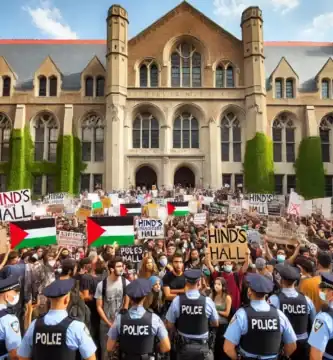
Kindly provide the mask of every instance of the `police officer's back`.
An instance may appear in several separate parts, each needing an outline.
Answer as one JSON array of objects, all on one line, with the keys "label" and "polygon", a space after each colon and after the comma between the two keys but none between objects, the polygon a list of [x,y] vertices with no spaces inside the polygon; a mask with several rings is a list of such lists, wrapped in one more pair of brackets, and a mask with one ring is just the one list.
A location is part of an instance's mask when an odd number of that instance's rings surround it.
[{"label": "police officer's back", "polygon": [[123,360],[139,360],[147,359],[155,355],[155,338],[159,338],[159,352],[163,353],[170,351],[170,343],[167,331],[161,319],[155,314],[144,309],[143,304],[146,296],[151,292],[152,286],[149,280],[140,278],[130,283],[126,288],[126,293],[132,301],[132,306],[127,312],[126,310],[117,315],[116,319],[108,334],[107,349],[110,353],[115,347],[116,341],[119,340],[120,351]]},{"label": "police officer's back", "polygon": [[38,360],[75,360],[77,351],[79,351],[83,359],[96,360],[95,353],[96,347],[84,323],[70,318],[66,310],[70,300],[70,292],[76,283],[72,278],[65,280],[56,280],[44,289],[44,295],[49,298],[51,303],[49,312],[43,316],[32,322],[23,339],[18,352],[20,358]]},{"label": "police officer's back", "polygon": [[210,298],[203,296],[199,293],[201,270],[195,269],[185,271],[186,287],[186,292],[176,297],[172,302],[166,316],[167,321],[167,325],[170,329],[177,328],[177,346],[176,350],[178,359],[184,360],[189,359],[197,360],[206,359],[213,359],[213,354],[208,343],[209,329],[209,325],[216,327],[219,325],[219,318],[214,303]]},{"label": "police officer's back", "polygon": [[280,310],[287,316],[297,336],[297,350],[291,355],[291,359],[296,360],[308,359],[308,345],[307,341],[308,337],[308,332],[311,327],[316,315],[316,312],[312,301],[307,297],[297,291],[294,286],[296,281],[300,279],[300,270],[286,263],[282,264],[277,264],[274,269],[281,275],[281,290],[278,294],[270,296],[268,303]]},{"label": "police officer's back", "polygon": [[264,276],[259,274],[252,274],[247,277],[249,288],[248,295],[251,301],[249,305],[238,310],[230,322],[225,334],[224,351],[232,360],[238,359],[238,355],[236,349],[239,345],[239,350],[241,359],[277,359],[282,341],[284,344],[284,352],[286,356],[290,356],[296,349],[296,335],[287,317],[280,311],[269,305],[265,300],[265,295],[272,292],[273,288],[273,282]]},{"label": "police officer's back", "polygon": [[316,317],[309,337],[308,342],[310,346],[310,359],[313,360],[329,359],[333,359],[333,273],[321,273],[321,282],[318,289],[321,300],[327,302],[327,305],[324,305],[321,312],[318,313]]}]

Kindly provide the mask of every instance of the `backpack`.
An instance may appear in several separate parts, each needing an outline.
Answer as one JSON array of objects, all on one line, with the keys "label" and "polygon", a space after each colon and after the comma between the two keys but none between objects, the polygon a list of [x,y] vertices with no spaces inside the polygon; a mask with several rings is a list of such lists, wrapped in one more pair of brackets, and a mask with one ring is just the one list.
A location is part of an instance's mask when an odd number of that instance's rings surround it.
[{"label": "backpack", "polygon": [[[106,296],[107,280],[107,278],[104,278],[102,284],[102,295],[103,301]],[[123,300],[126,295],[126,279],[122,276],[121,275],[122,284],[123,296]]]},{"label": "backpack", "polygon": [[83,322],[90,331],[91,328],[91,322],[90,318],[91,316],[91,312],[89,308],[84,301],[80,296],[79,283],[79,281],[76,281],[76,285],[72,290],[70,296],[70,300],[69,304],[67,308],[68,315],[75,320],[77,320]]}]

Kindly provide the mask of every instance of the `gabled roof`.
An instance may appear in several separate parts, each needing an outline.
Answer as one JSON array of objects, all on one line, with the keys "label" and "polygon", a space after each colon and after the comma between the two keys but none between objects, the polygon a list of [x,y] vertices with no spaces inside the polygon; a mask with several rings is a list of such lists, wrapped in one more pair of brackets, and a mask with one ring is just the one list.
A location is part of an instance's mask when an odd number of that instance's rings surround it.
[{"label": "gabled roof", "polygon": [[14,76],[17,81],[18,76],[17,78],[17,75],[13,69],[10,65],[8,61],[6,60],[5,56],[1,55],[0,54],[0,59],[2,59],[8,68],[10,72],[14,75]]},{"label": "gabled roof", "polygon": [[287,64],[287,65],[297,78],[298,78],[298,75],[290,64],[284,56],[282,56],[282,57],[278,64],[271,74],[270,77],[271,78],[272,78],[275,72],[276,72],[283,62]]},{"label": "gabled roof", "polygon": [[328,64],[333,63],[332,57],[330,57],[325,63],[321,69],[319,71],[316,76],[316,80],[318,78],[323,71],[328,65]]},{"label": "gabled roof", "polygon": [[83,73],[89,68],[91,64],[93,64],[94,61],[97,61],[104,70],[104,71],[106,70],[105,67],[96,55],[89,61],[89,62],[86,67],[82,70],[82,74]]},{"label": "gabled roof", "polygon": [[41,63],[39,67],[36,69],[36,73],[40,68],[41,67],[42,67],[44,63],[48,62],[47,61],[51,62],[51,63],[55,68],[60,75],[63,76],[62,72],[61,71],[54,61],[53,60],[51,56],[49,54]]}]

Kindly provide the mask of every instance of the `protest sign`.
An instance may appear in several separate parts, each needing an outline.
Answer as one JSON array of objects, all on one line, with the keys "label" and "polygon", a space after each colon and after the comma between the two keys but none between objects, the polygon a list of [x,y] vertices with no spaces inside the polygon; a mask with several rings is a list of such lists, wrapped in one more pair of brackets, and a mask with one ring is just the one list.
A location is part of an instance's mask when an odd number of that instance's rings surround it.
[{"label": "protest sign", "polygon": [[32,212],[31,193],[29,189],[20,190],[0,193],[0,221],[5,221],[28,220],[32,217]]},{"label": "protest sign", "polygon": [[206,224],[206,213],[198,213],[194,214],[194,219],[193,221],[195,225],[202,225]]},{"label": "protest sign", "polygon": [[236,262],[244,262],[246,257],[246,250],[248,249],[247,240],[247,235],[246,230],[242,229],[227,228],[225,227],[218,229],[212,227],[208,231],[208,245],[210,253],[212,263],[229,260]]},{"label": "protest sign", "polygon": [[150,238],[160,238],[164,236],[164,228],[162,220],[158,219],[142,219],[138,220],[138,237],[139,239]]},{"label": "protest sign", "polygon": [[80,247],[84,246],[84,235],[81,233],[74,232],[68,231],[59,231],[57,238],[57,242],[59,246],[70,247]]},{"label": "protest sign", "polygon": [[288,244],[293,245],[297,244],[297,240],[307,243],[306,237],[306,233],[307,229],[304,225],[298,225],[295,223],[288,223],[282,220],[276,221],[269,220],[267,223],[266,238],[269,242],[284,244]]},{"label": "protest sign", "polygon": [[274,196],[270,194],[250,194],[249,199],[249,212],[255,212],[259,215],[263,216],[267,216],[268,214],[268,203],[274,200]]},{"label": "protest sign", "polygon": [[124,262],[133,263],[139,263],[142,261],[143,255],[143,247],[138,245],[134,245],[130,246],[121,246],[120,249],[120,255],[122,258]]},{"label": "protest sign", "polygon": [[221,203],[217,203],[213,202],[215,203],[211,203],[209,208],[208,210],[210,215],[228,214],[228,204]]}]

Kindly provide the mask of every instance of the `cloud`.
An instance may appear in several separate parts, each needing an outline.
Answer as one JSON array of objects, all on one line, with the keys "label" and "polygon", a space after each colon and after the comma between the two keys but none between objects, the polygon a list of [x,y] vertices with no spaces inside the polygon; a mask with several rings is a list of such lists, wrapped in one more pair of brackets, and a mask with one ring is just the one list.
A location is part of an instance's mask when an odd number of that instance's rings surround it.
[{"label": "cloud", "polygon": [[327,41],[331,41],[331,34],[333,27],[333,12],[328,12],[330,13],[325,13],[317,16],[313,18],[311,26],[310,25],[302,31],[300,37],[305,40]]},{"label": "cloud", "polygon": [[270,0],[273,6],[275,11],[281,11],[282,14],[284,14],[296,8],[300,5],[300,1],[298,0]]},{"label": "cloud", "polygon": [[47,0],[41,0],[38,7],[32,8],[27,6],[23,8],[31,17],[33,24],[37,28],[43,33],[49,36],[54,39],[77,39],[78,37],[77,33],[73,31],[69,25],[64,22],[61,12],[58,8],[53,6],[51,2]]}]

